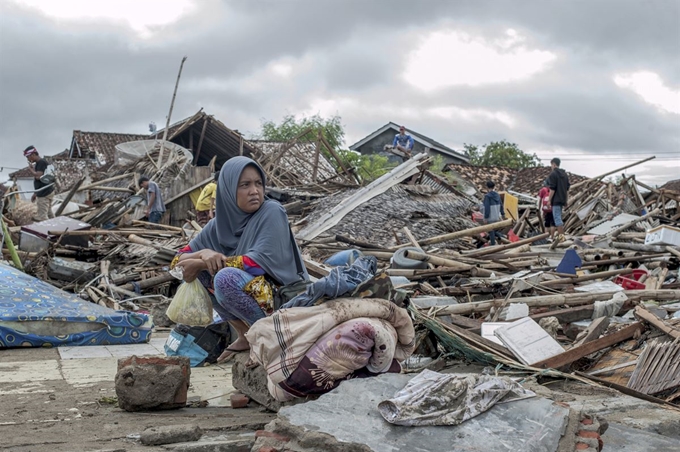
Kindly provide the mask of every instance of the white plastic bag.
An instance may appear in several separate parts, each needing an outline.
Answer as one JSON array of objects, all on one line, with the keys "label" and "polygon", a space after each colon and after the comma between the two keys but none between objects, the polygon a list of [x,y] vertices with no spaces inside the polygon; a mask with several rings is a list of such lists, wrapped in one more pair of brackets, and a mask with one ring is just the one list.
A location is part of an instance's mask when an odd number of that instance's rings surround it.
[{"label": "white plastic bag", "polygon": [[212,302],[208,292],[202,284],[197,279],[189,283],[184,282],[178,289],[172,301],[166,311],[166,316],[176,323],[192,326],[205,326],[213,323],[213,313]]}]

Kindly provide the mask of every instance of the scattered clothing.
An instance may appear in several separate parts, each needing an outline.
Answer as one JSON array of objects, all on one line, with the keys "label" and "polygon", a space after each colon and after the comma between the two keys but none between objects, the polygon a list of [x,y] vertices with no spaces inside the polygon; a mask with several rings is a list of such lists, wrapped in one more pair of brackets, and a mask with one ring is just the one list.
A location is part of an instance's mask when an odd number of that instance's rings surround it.
[{"label": "scattered clothing", "polygon": [[267,373],[269,393],[277,400],[284,401],[306,394],[318,394],[329,391],[341,381],[352,375],[372,373],[382,373],[395,370],[394,360],[403,361],[411,355],[415,346],[415,331],[407,311],[386,300],[349,298],[333,300],[314,307],[282,309],[252,325],[246,337],[251,346],[250,358],[261,365]]},{"label": "scattered clothing", "polygon": [[312,305],[323,297],[333,299],[343,295],[348,294],[355,289],[358,285],[374,276],[377,270],[377,259],[372,256],[361,256],[350,265],[333,268],[328,275],[307,286],[306,290],[286,303],[280,308],[304,307]]},{"label": "scattered clothing", "polygon": [[428,370],[424,370],[410,381],[401,391],[397,392],[393,398],[379,403],[378,408],[384,419],[392,424],[410,426],[458,425],[490,409],[497,403],[504,403],[534,397],[535,393],[525,389],[518,383],[509,378],[485,375],[468,375],[442,374]]},{"label": "scattered clothing", "polygon": [[555,271],[559,273],[571,274],[576,275],[576,268],[580,268],[582,266],[583,262],[580,256],[572,249],[568,249],[565,253],[562,259],[557,267]]},{"label": "scattered clothing", "polygon": [[413,149],[414,144],[414,140],[411,135],[399,133],[395,135],[393,142],[393,147],[396,148],[399,146],[409,151]]},{"label": "scattered clothing", "polygon": [[[558,206],[566,206],[568,201],[568,192],[570,185],[566,172],[560,168],[555,168],[550,174],[546,182],[549,189],[554,191],[551,203],[553,207]],[[555,214],[553,209],[553,216]]]}]

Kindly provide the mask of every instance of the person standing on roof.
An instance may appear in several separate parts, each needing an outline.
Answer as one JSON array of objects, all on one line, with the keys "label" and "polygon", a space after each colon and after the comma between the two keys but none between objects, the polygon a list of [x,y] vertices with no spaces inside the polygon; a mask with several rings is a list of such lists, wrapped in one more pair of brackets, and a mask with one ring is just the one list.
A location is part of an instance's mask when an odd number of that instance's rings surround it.
[{"label": "person standing on roof", "polygon": [[217,186],[220,172],[216,171],[214,175],[214,180],[209,183],[203,188],[196,204],[197,220],[198,224],[203,227],[214,217],[215,211],[215,205]]},{"label": "person standing on roof", "polygon": [[161,191],[158,185],[145,176],[139,178],[139,186],[147,190],[147,206],[146,215],[149,222],[158,224],[166,209],[162,197]]},{"label": "person standing on roof", "polygon": [[45,159],[41,158],[37,150],[34,146],[29,146],[23,152],[29,163],[28,168],[34,178],[34,194],[32,195],[31,202],[37,202],[37,213],[34,221],[44,221],[50,218],[55,218],[51,208],[54,195],[54,175],[46,175],[49,164]]},{"label": "person standing on roof", "polygon": [[[484,198],[484,223],[489,224],[501,221],[501,220],[505,213],[503,205],[499,194],[494,189],[496,184],[490,180],[486,182],[486,186],[489,191],[486,194]],[[493,246],[496,244],[496,237],[497,233],[494,229],[489,232],[490,245]]]},{"label": "person standing on roof", "polygon": [[565,240],[564,235],[564,225],[562,217],[563,209],[568,204],[568,192],[570,185],[567,174],[560,166],[561,162],[559,158],[552,158],[551,163],[552,171],[547,180],[547,185],[550,190],[550,203],[552,206],[552,212],[555,225],[558,231],[557,241],[561,242]]},{"label": "person standing on roof", "polygon": [[542,219],[544,223],[545,230],[550,232],[550,241],[554,240],[555,230],[555,223],[552,212],[552,207],[550,203],[550,190],[547,185],[547,178],[543,185],[538,194],[539,202],[538,208],[539,210],[539,215]]},{"label": "person standing on roof", "polygon": [[413,138],[408,134],[406,134],[406,130],[404,126],[400,126],[399,133],[395,135],[393,142],[393,148],[402,152],[408,157],[410,158],[414,144]]}]

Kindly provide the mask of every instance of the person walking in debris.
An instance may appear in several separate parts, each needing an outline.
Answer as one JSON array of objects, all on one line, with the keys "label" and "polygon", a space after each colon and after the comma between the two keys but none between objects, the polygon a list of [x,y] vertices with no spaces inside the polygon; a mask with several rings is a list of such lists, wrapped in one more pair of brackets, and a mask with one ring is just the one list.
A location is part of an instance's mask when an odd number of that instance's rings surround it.
[{"label": "person walking in debris", "polygon": [[34,221],[44,221],[50,218],[55,218],[51,208],[54,195],[54,183],[55,185],[54,175],[47,174],[49,164],[45,159],[41,158],[37,150],[34,146],[29,146],[23,152],[29,163],[28,168],[34,178],[34,187],[35,193],[32,195],[31,202],[37,202],[37,213]]},{"label": "person walking in debris", "polygon": [[402,152],[409,158],[411,157],[414,144],[413,138],[408,134],[406,134],[406,130],[404,126],[400,126],[399,133],[395,135],[393,142],[393,148]]},{"label": "person walking in debris", "polygon": [[557,227],[558,235],[556,239],[558,243],[565,241],[564,232],[564,226],[562,217],[563,209],[567,204],[568,200],[568,192],[570,185],[567,174],[560,166],[561,162],[559,158],[552,158],[551,163],[552,171],[547,180],[547,185],[550,190],[550,203],[552,206],[552,213],[555,226]]},{"label": "person walking in debris", "polygon": [[204,187],[197,201],[196,207],[198,224],[203,227],[207,224],[210,219],[214,218],[217,184],[219,177],[219,170],[214,174],[214,179]]},{"label": "person walking in debris", "polygon": [[147,191],[147,206],[146,215],[149,222],[158,224],[166,209],[162,197],[161,191],[158,185],[145,176],[139,178],[139,185]]},{"label": "person walking in debris", "polygon": [[552,207],[550,203],[550,190],[547,185],[547,179],[543,186],[540,190],[538,194],[539,202],[539,214],[542,218],[544,223],[545,230],[550,232],[549,240],[551,241],[554,240],[555,230],[555,225],[554,218],[552,212]]},{"label": "person walking in debris", "polygon": [[252,159],[240,156],[229,159],[221,169],[217,189],[215,218],[184,248],[180,250],[171,267],[182,266],[184,281],[191,282],[197,278],[214,295],[213,306],[222,319],[229,322],[237,332],[238,336],[220,356],[217,362],[223,362],[239,352],[247,351],[250,347],[245,335],[252,324],[274,311],[274,288],[306,282],[309,278],[302,262],[301,254],[292,236],[285,210],[278,202],[264,198],[265,174],[262,168]]},{"label": "person walking in debris", "polygon": [[[489,191],[486,194],[484,198],[484,224],[490,224],[500,221],[505,214],[503,205],[499,194],[494,190],[495,186],[494,182],[490,180],[486,182],[486,186]],[[497,233],[494,229],[489,232],[490,245],[493,246],[496,244],[496,239]]]}]

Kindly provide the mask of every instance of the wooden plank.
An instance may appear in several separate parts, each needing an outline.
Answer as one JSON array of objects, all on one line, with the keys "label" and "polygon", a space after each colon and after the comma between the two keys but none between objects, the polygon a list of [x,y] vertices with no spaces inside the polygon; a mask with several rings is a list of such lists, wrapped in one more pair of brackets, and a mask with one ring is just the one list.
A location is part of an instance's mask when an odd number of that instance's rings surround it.
[{"label": "wooden plank", "polygon": [[329,268],[322,264],[312,260],[303,258],[303,262],[309,274],[315,277],[320,278],[327,276],[330,272],[330,268]]},{"label": "wooden plank", "polygon": [[572,348],[577,347],[597,339],[606,331],[608,327],[610,322],[608,317],[600,317],[592,321],[591,324],[580,334],[578,336],[572,347]]},{"label": "wooden plank", "polygon": [[[419,241],[420,245],[424,246],[465,237],[473,236],[485,232],[497,229],[501,229],[512,225],[513,219],[507,219],[507,220],[480,226],[456,232],[428,238]],[[408,246],[408,244],[398,246],[389,248],[391,250],[396,250],[405,246]]]},{"label": "wooden plank", "polygon": [[85,181],[86,177],[82,177],[70,190],[67,195],[61,203],[58,209],[55,213],[55,217],[60,216],[67,205],[78,190],[81,185]]},{"label": "wooden plank", "polygon": [[194,190],[198,188],[202,187],[207,184],[214,179],[214,176],[212,176],[191,187],[183,191],[166,201],[165,204],[166,206],[180,198],[190,193]]},{"label": "wooden plank", "polygon": [[603,349],[609,347],[632,337],[636,334],[644,332],[645,326],[639,322],[636,322],[616,332],[580,346],[572,349],[553,357],[533,364],[530,366],[540,368],[550,368],[557,369],[570,364],[577,360]]},{"label": "wooden plank", "polygon": [[644,307],[638,304],[635,309],[635,315],[638,317],[654,326],[656,328],[665,333],[674,339],[680,339],[680,329],[676,328],[672,326],[660,319]]}]

